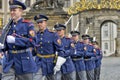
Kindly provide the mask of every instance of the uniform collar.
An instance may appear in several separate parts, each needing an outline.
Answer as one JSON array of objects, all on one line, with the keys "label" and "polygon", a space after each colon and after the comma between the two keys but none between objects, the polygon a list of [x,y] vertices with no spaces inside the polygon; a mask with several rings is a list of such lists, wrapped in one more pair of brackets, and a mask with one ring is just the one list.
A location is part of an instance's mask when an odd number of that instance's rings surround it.
[{"label": "uniform collar", "polygon": [[65,38],[65,34],[63,37],[59,37],[62,39]]},{"label": "uniform collar", "polygon": [[79,40],[73,42],[76,44],[77,44]]},{"label": "uniform collar", "polygon": [[23,18],[20,18],[17,22],[13,22],[16,24],[23,21]]},{"label": "uniform collar", "polygon": [[48,31],[48,28],[47,28],[43,31],[46,32]]},{"label": "uniform collar", "polygon": [[43,32],[39,31],[37,32],[42,33],[48,32],[48,31],[47,27]]}]

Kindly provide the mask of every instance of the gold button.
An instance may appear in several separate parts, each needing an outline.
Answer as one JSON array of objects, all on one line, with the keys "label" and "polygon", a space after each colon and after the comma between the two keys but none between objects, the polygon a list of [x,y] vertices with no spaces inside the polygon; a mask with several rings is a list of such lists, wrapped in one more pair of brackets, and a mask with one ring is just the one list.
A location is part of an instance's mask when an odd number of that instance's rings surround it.
[{"label": "gold button", "polygon": [[50,41],[47,42],[50,43]]},{"label": "gold button", "polygon": [[17,31],[13,30],[14,33]]},{"label": "gold button", "polygon": [[41,41],[43,38],[40,38]]},{"label": "gold button", "polygon": [[15,48],[15,46],[12,47]]},{"label": "gold button", "polygon": [[42,42],[39,43],[42,44]]}]

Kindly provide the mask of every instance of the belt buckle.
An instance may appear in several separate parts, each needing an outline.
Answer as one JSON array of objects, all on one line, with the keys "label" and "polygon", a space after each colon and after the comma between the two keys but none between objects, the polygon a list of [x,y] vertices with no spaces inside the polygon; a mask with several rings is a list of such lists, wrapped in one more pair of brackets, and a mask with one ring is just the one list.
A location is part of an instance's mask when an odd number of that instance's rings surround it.
[{"label": "belt buckle", "polygon": [[16,54],[18,52],[16,50],[12,50],[12,53]]}]

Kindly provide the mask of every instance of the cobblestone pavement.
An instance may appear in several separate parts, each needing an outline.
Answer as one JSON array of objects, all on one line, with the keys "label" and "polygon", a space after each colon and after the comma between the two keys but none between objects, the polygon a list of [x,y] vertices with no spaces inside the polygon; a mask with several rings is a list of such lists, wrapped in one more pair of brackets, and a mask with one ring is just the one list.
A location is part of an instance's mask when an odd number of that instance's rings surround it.
[{"label": "cobblestone pavement", "polygon": [[101,80],[120,80],[120,57],[106,57],[105,58],[104,57],[102,61],[101,74]]}]

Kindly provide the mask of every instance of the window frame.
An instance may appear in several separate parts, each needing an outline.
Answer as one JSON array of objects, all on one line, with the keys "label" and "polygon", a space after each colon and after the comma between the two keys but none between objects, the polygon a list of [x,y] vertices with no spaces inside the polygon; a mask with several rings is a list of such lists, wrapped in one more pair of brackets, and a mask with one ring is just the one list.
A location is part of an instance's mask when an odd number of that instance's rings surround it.
[{"label": "window frame", "polygon": [[2,6],[3,1],[1,0],[0,0],[1,4],[0,7],[0,11],[3,7]]}]

